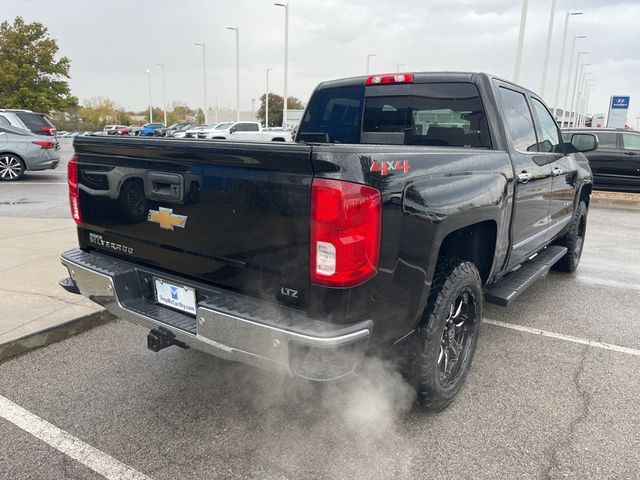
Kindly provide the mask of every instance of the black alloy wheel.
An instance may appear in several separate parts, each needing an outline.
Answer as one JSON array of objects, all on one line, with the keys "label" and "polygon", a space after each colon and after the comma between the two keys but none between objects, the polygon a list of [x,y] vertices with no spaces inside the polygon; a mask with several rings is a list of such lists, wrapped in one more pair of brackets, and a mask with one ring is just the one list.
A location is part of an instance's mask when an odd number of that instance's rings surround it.
[{"label": "black alloy wheel", "polygon": [[440,383],[443,388],[449,388],[455,384],[470,360],[474,338],[477,333],[476,305],[472,292],[466,290],[461,292],[450,306],[448,315],[445,322],[438,358],[439,378]]},{"label": "black alloy wheel", "polygon": [[415,333],[409,357],[409,378],[416,388],[419,403],[428,411],[439,411],[450,405],[462,387],[469,372],[478,342],[479,326],[482,318],[483,302],[482,280],[478,271],[474,264],[470,262],[443,261],[439,268],[421,323]]}]

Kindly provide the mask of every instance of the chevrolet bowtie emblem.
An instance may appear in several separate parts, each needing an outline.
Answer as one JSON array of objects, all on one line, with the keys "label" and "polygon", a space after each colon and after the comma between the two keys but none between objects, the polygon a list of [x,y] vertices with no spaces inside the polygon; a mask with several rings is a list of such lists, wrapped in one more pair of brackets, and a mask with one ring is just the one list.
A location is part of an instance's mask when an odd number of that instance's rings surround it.
[{"label": "chevrolet bowtie emblem", "polygon": [[148,216],[148,221],[158,223],[162,229],[172,230],[176,227],[184,228],[188,217],[183,215],[174,215],[172,209],[160,207],[159,210],[150,210]]}]

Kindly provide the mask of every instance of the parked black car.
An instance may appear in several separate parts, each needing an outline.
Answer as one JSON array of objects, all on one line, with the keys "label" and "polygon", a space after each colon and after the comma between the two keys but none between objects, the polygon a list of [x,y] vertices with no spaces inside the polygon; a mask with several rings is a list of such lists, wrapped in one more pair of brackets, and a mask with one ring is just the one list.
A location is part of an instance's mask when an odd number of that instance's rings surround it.
[{"label": "parked black car", "polygon": [[175,123],[168,127],[162,128],[156,130],[156,136],[167,137],[171,137],[175,131],[183,130],[189,128],[193,124],[185,122],[180,123]]},{"label": "parked black car", "polygon": [[591,133],[596,135],[598,139],[598,146],[596,150],[584,153],[589,161],[593,174],[595,189],[640,192],[640,132],[636,131],[620,129],[588,128],[580,129],[563,129],[563,136],[567,142],[573,133]]}]

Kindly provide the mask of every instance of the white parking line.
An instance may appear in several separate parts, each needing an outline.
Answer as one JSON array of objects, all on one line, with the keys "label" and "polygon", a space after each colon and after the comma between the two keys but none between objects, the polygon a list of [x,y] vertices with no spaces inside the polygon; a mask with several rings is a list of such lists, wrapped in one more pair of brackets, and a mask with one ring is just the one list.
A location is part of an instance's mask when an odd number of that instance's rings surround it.
[{"label": "white parking line", "polygon": [[67,185],[67,182],[17,182],[13,183],[3,183],[3,186],[8,185],[24,186],[27,185]]},{"label": "white parking line", "polygon": [[97,449],[55,426],[4,397],[0,395],[0,417],[8,421],[46,443],[57,450],[65,454],[110,480],[151,480],[149,477],[131,468],[107,454]]},{"label": "white parking line", "polygon": [[563,334],[530,327],[517,325],[505,322],[484,318],[483,323],[528,333],[557,339],[602,349],[609,350],[636,356],[640,356],[640,350],[620,346],[611,344],[603,343]]}]

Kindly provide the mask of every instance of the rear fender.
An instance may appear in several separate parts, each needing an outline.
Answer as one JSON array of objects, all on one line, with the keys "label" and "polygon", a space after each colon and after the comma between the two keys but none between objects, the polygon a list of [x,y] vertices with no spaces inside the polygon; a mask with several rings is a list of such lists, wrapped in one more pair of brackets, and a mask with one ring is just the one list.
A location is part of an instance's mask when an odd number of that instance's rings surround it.
[{"label": "rear fender", "polygon": [[401,258],[415,258],[424,270],[426,280],[421,300],[425,302],[432,283],[440,249],[445,238],[452,233],[474,224],[490,221],[496,224],[495,252],[491,268],[487,276],[490,279],[507,254],[509,242],[508,233],[508,222],[511,212],[509,180],[504,174],[495,172],[472,172],[456,175],[440,175],[416,179],[406,185],[402,198],[402,206],[405,219],[403,231],[408,233],[401,241],[400,252]]}]

